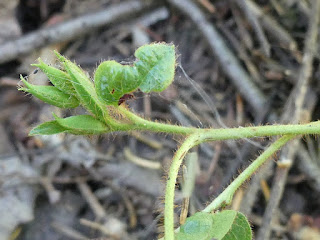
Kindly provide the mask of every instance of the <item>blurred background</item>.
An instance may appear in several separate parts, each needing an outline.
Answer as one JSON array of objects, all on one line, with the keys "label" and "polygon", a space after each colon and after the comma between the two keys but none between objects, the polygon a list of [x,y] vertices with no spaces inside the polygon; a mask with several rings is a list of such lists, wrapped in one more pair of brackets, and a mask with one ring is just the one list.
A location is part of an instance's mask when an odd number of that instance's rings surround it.
[{"label": "blurred background", "polygon": [[[33,126],[52,119],[52,111],[60,116],[84,113],[83,109],[63,110],[48,105],[31,96],[17,90],[20,74],[27,77],[32,84],[49,85],[47,77],[32,65],[40,57],[49,65],[59,67],[52,51],[57,50],[87,71],[91,77],[101,61],[110,59],[129,64],[135,60],[133,53],[139,46],[153,42],[167,42],[176,45],[177,59],[176,76],[173,84],[163,92],[147,94],[136,92],[134,97],[125,103],[134,111],[149,119],[187,126],[220,128],[270,124],[303,123],[320,119],[319,29],[320,0],[175,0],[0,0],[0,240],[125,239],[155,239],[163,233],[163,202],[165,178],[174,152],[182,138],[178,136],[135,132],[129,134],[115,133],[90,137],[63,135],[29,137],[28,133]],[[307,136],[291,142],[238,191],[230,208],[243,212],[249,219],[256,239],[320,239],[320,142],[317,136]],[[188,193],[189,208],[182,204],[183,178],[178,178],[176,204],[176,221],[178,227],[181,209],[191,215],[205,207],[275,138],[206,143],[197,148],[197,160],[186,164],[188,174],[194,177],[194,190]]]}]

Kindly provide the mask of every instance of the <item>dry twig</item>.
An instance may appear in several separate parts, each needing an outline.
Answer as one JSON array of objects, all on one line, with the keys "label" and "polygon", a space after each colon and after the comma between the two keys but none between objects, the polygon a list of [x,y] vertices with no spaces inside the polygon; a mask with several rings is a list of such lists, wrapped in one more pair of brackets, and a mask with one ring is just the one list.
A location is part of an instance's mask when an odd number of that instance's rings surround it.
[{"label": "dry twig", "polygon": [[95,215],[98,219],[102,219],[106,217],[107,215],[106,211],[105,210],[97,198],[91,190],[89,186],[88,186],[86,182],[78,182],[78,186],[81,193],[88,203]]},{"label": "dry twig", "polygon": [[129,215],[130,228],[133,229],[136,227],[138,222],[137,215],[134,205],[130,199],[128,195],[127,197],[126,191],[125,191],[118,186],[114,184],[110,181],[106,181],[106,183],[111,189],[119,194],[123,200],[123,202],[126,207],[128,211]]},{"label": "dry twig", "polygon": [[135,155],[131,152],[129,148],[124,148],[124,154],[127,160],[128,160],[134,163],[139,166],[146,168],[153,169],[161,169],[161,163],[159,162],[154,161],[146,159],[144,159]]},{"label": "dry twig", "polygon": [[260,8],[258,8],[260,7],[250,0],[246,0],[248,8],[260,19],[261,23],[269,34],[273,36],[278,41],[280,45],[294,51],[297,49],[297,44],[293,38],[291,36],[283,27],[278,24],[276,20],[275,20],[270,16],[264,13]]},{"label": "dry twig", "polygon": [[[318,27],[320,14],[320,1],[316,0],[313,0],[313,6],[309,16],[309,27],[305,42],[305,47],[302,64],[297,84],[291,94],[294,104],[294,109],[293,124],[303,120],[301,114],[307,91],[310,77],[312,73],[312,65],[317,46]],[[276,172],[270,197],[263,219],[263,223],[258,233],[257,240],[269,239],[271,231],[271,223],[272,219],[281,199],[289,170],[293,162],[299,144],[299,140],[297,138],[284,148],[283,148]],[[286,110],[291,112],[291,107]]]},{"label": "dry twig", "polygon": [[89,238],[85,236],[81,233],[65,225],[58,222],[53,222],[51,225],[54,229],[63,235],[71,239],[78,240],[85,240]]},{"label": "dry twig", "polygon": [[240,63],[236,57],[229,49],[226,45],[223,39],[213,25],[207,21],[203,14],[200,10],[194,3],[189,0],[169,0],[169,4],[170,3],[177,8],[182,12],[192,19],[192,20],[206,39],[210,47],[217,57],[225,73],[230,79],[254,110],[258,115],[265,108],[265,104],[266,100],[263,94],[255,85],[250,77],[247,73],[242,67]]},{"label": "dry twig", "polygon": [[259,40],[264,53],[266,56],[270,56],[270,45],[258,20],[257,17],[248,6],[247,1],[245,0],[239,0],[235,1],[238,5],[245,13],[247,17],[247,18],[251,23],[254,29]]},{"label": "dry twig", "polygon": [[298,160],[297,162],[299,167],[301,171],[305,173],[309,179],[311,179],[315,189],[319,192],[320,192],[320,177],[319,179],[320,173],[320,169],[318,165],[313,161],[312,160],[306,148],[302,145],[300,145],[298,150],[297,153]]},{"label": "dry twig", "polygon": [[117,4],[99,12],[85,15],[50,28],[42,29],[21,37],[17,40],[8,42],[0,45],[0,64],[14,59],[21,55],[29,53],[35,49],[51,44],[71,40],[78,36],[86,34],[99,27],[105,26],[109,24],[116,23],[119,19],[137,14],[156,5],[156,3],[150,4],[146,1],[132,0],[126,2]]}]

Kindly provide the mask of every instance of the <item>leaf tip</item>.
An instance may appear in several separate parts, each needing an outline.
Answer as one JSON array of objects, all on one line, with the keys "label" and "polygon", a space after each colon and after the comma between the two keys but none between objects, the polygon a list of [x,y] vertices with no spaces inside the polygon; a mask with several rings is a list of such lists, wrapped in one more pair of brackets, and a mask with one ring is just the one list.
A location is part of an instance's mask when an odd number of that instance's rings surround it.
[{"label": "leaf tip", "polygon": [[55,50],[53,51],[56,56],[60,62],[64,63],[66,60],[66,58],[60,54],[57,50]]},{"label": "leaf tip", "polygon": [[20,74],[20,79],[24,84],[26,87],[26,88],[19,86],[18,90],[21,91],[25,91],[29,89],[30,87],[30,85],[24,77]]},{"label": "leaf tip", "polygon": [[55,120],[59,120],[61,118],[59,117],[54,113],[52,111],[52,114]]}]

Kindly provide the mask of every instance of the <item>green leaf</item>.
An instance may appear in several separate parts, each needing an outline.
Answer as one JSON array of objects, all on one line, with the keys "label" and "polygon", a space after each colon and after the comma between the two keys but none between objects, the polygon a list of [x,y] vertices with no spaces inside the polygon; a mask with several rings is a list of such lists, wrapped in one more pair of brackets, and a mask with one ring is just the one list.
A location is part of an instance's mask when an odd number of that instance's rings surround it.
[{"label": "green leaf", "polygon": [[30,136],[39,135],[51,135],[65,132],[78,135],[87,135],[100,134],[108,132],[108,127],[103,123],[96,119],[90,115],[82,115],[74,116],[66,118],[60,118],[55,115],[54,114],[55,120],[43,123],[39,125],[32,129],[29,133]]},{"label": "green leaf", "polygon": [[55,115],[54,116],[55,118],[57,123],[62,127],[67,130],[68,133],[80,135],[87,135],[100,134],[105,133],[109,131],[109,129],[106,125],[90,115],[83,115],[73,116],[65,118],[60,118]]},{"label": "green leaf", "polygon": [[174,79],[175,67],[176,62],[175,49],[174,45],[170,45],[165,43],[155,43],[153,44],[145,45],[139,48],[135,52],[135,56],[139,59],[134,65],[137,69],[139,74],[139,78],[141,78],[141,85],[139,86],[140,90],[147,93],[153,91],[160,92],[167,88],[171,84]]},{"label": "green leaf", "polygon": [[237,240],[235,239],[242,240],[251,240],[252,238],[252,233],[250,225],[246,218],[242,213],[232,210],[224,210],[226,211],[219,212],[213,215],[213,219],[215,224],[213,225],[212,232],[215,233],[211,236],[219,240]]},{"label": "green leaf", "polygon": [[71,82],[72,80],[70,76],[66,72],[62,71],[61,70],[54,67],[52,67],[46,64],[39,58],[38,60],[39,64],[30,64],[33,66],[40,68],[47,76],[53,85],[64,93],[72,95],[76,95],[76,92]]},{"label": "green leaf", "polygon": [[201,212],[197,212],[192,216],[187,218],[186,222],[180,228],[180,232],[175,236],[176,240],[195,240],[193,239],[202,240],[211,240],[211,230],[214,222],[213,221],[213,215],[208,213]]},{"label": "green leaf", "polygon": [[96,70],[94,79],[95,85],[96,90],[99,98],[107,104],[109,105],[113,105],[117,106],[120,98],[125,94],[129,93],[135,90],[140,86],[141,80],[138,76],[137,70],[134,67],[126,65],[122,65],[115,61],[105,61],[100,64]]},{"label": "green leaf", "polygon": [[78,66],[67,59],[55,51],[55,53],[59,60],[64,64],[65,68],[70,76],[71,77],[73,86],[77,93],[77,97],[81,102],[84,107],[102,121],[104,118],[107,114],[105,107],[101,101],[99,100],[92,82],[86,75]]},{"label": "green leaf", "polygon": [[188,218],[187,219],[185,224],[181,226],[180,231],[176,236],[176,240],[189,240],[193,239],[202,240],[209,240],[213,239],[220,240],[252,240],[252,233],[250,225],[247,220],[245,216],[241,213],[233,210],[227,210],[213,214],[201,212],[194,215]]},{"label": "green leaf", "polygon": [[59,122],[55,121],[51,121],[43,123],[39,125],[34,128],[29,132],[29,136],[40,135],[51,135],[61,133],[66,131],[68,129],[66,129],[57,123]]},{"label": "green leaf", "polygon": [[115,61],[106,61],[100,64],[96,71],[94,79],[95,81],[95,87],[100,100],[109,105],[117,105],[121,97],[139,88],[144,92],[149,92],[153,91],[160,92],[167,88],[172,82],[174,78],[175,66],[176,61],[174,45],[170,45],[163,43],[155,43],[140,47],[136,50],[135,55],[138,59],[132,66],[119,64]]},{"label": "green leaf", "polygon": [[22,87],[17,90],[24,91],[30,93],[41,100],[49,104],[62,108],[73,108],[78,107],[79,103],[78,99],[71,95],[65,93],[53,86],[42,86],[34,85],[29,83],[21,76],[20,75],[21,81],[25,84],[26,88]]}]

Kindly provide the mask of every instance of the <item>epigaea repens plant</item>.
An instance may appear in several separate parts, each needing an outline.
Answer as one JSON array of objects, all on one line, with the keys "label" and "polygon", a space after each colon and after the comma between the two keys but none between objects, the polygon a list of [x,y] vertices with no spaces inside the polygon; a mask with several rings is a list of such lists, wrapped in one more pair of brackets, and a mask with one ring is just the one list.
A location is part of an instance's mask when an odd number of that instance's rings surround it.
[{"label": "epigaea repens plant", "polygon": [[[123,103],[123,97],[139,89],[143,92],[161,92],[169,86],[174,79],[176,60],[175,48],[173,44],[155,43],[139,47],[135,52],[136,60],[130,65],[123,65],[115,61],[104,61],[97,68],[94,75],[94,81],[90,80],[86,73],[77,65],[55,51],[57,58],[63,66],[62,70],[49,66],[39,59],[39,63],[33,65],[39,68],[47,75],[53,86],[38,86],[28,83],[21,75],[21,79],[25,86],[18,89],[29,93],[49,104],[62,108],[74,108],[80,105],[88,110],[88,115],[82,115],[60,118],[54,115],[54,120],[40,124],[30,131],[29,135],[46,135],[62,133],[85,135],[100,134],[118,131],[130,131],[134,130],[158,132],[184,136],[184,141],[177,150],[173,158],[167,179],[165,195],[164,226],[164,240],[180,240],[197,239],[202,240],[221,239],[226,240],[235,238],[244,240],[252,238],[250,226],[245,216],[239,212],[231,210],[220,210],[231,203],[234,193],[264,163],[285,144],[297,135],[314,134],[320,134],[320,121],[305,124],[287,125],[279,125],[218,129],[205,129],[166,124],[147,120],[137,115]],[[188,218],[180,228],[174,230],[174,197],[176,181],[179,169],[185,157],[190,149],[204,142],[234,139],[275,136],[281,136],[273,143],[254,161],[216,198],[203,210]]]}]

